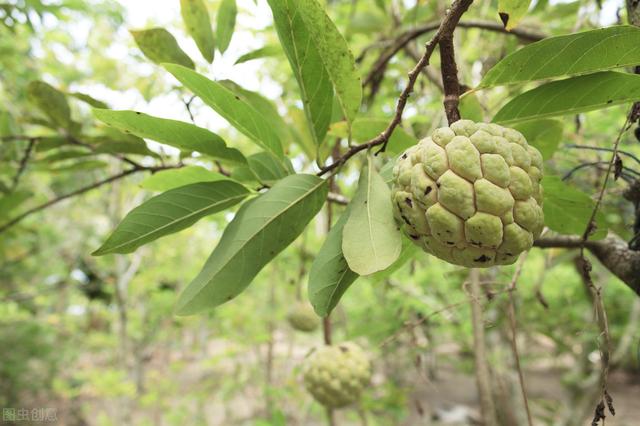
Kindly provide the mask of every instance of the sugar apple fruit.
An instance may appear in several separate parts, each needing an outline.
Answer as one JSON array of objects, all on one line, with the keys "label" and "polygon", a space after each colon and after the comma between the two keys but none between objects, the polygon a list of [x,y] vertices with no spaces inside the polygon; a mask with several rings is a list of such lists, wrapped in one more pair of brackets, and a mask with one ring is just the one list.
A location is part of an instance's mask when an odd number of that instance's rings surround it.
[{"label": "sugar apple fruit", "polygon": [[328,408],[340,408],[359,400],[362,392],[371,379],[371,364],[364,351],[356,343],[346,342],[335,346],[325,346],[315,349],[307,358],[303,366],[305,387],[319,403]]},{"label": "sugar apple fruit", "polygon": [[287,319],[292,328],[299,331],[308,332],[314,331],[319,325],[319,319],[312,307],[307,303],[299,302],[294,304],[287,315]]},{"label": "sugar apple fruit", "polygon": [[528,250],[543,229],[542,190],[540,183],[542,176],[542,157],[539,151],[529,144],[519,131],[494,124],[478,123],[468,120],[460,120],[447,127],[438,128],[432,134],[404,152],[394,165],[392,196],[394,213],[404,232],[425,251],[451,263],[468,267],[483,267],[514,263],[521,252]]}]

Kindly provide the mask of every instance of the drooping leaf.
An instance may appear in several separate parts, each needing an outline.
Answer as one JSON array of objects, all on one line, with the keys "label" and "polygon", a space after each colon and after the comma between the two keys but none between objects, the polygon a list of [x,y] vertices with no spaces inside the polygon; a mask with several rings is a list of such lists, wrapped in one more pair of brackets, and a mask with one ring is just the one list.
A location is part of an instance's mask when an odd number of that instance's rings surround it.
[{"label": "drooping leaf", "polygon": [[328,234],[324,243],[315,258],[310,269],[308,287],[308,297],[316,313],[322,317],[328,316],[335,307],[350,285],[360,276],[350,269],[342,252],[343,229],[350,213],[347,209],[333,226]]},{"label": "drooping leaf", "polygon": [[155,191],[167,191],[171,189],[199,182],[211,182],[221,180],[230,179],[219,173],[211,171],[199,166],[187,166],[177,169],[173,169],[160,171],[146,178],[140,185],[142,188]]},{"label": "drooping leaf", "polygon": [[277,134],[270,124],[254,106],[248,103],[219,83],[215,82],[196,72],[178,65],[166,64],[165,68],[190,90],[230,123],[237,129],[258,144],[281,159],[284,155],[282,146]]},{"label": "drooping leaf", "polygon": [[180,0],[181,11],[181,15],[188,34],[191,36],[205,60],[210,63],[213,62],[215,45],[214,37],[209,12],[205,4],[202,0]]},{"label": "drooping leaf", "polygon": [[323,5],[316,0],[298,0],[298,11],[306,24],[312,42],[316,45],[319,55],[332,82],[336,96],[346,119],[349,123],[353,122],[360,108],[362,97],[362,88],[361,79],[356,67],[353,55],[346,41],[324,10]]},{"label": "drooping leaf", "polygon": [[[389,123],[389,119],[375,118],[357,118],[352,125],[351,134],[353,142],[363,143],[377,136],[386,129]],[[392,155],[398,154],[410,147],[418,143],[418,140],[400,127],[397,127],[389,140],[386,151]],[[329,133],[333,136],[343,138],[348,138],[348,124],[344,121],[334,123],[330,126]]]},{"label": "drooping leaf", "polygon": [[332,114],[333,92],[331,80],[322,60],[318,47],[313,40],[303,17],[304,5],[296,0],[268,0],[274,17],[274,23],[282,46],[298,83],[305,114],[311,134],[316,145],[322,142],[326,134]]},{"label": "drooping leaf", "polygon": [[498,10],[499,16],[506,30],[509,31],[514,28],[527,13],[531,0],[498,0]]},{"label": "drooping leaf", "polygon": [[132,111],[118,111],[94,109],[94,115],[106,124],[124,132],[130,133],[139,137],[151,139],[187,151],[196,151],[215,158],[237,164],[246,164],[246,160],[240,152],[233,148],[228,148],[222,138],[209,130],[187,123],[179,121],[154,117],[143,113]]},{"label": "drooping leaf", "polygon": [[73,92],[68,94],[69,95],[95,108],[108,109],[110,105],[93,97],[84,93],[77,92]]},{"label": "drooping leaf", "polygon": [[350,214],[343,231],[342,250],[351,270],[361,275],[368,275],[385,269],[397,259],[401,250],[401,234],[394,220],[390,189],[375,169],[370,155],[367,164],[361,172],[357,191],[350,204]]},{"label": "drooping leaf", "polygon": [[623,103],[636,101],[640,96],[640,75],[609,71],[570,78],[545,84],[515,97],[502,108],[495,116],[493,121],[503,124],[508,124],[517,122],[585,112],[604,108]]},{"label": "drooping leaf", "polygon": [[221,53],[224,53],[228,47],[234,31],[236,21],[237,9],[236,0],[222,0],[217,15],[217,28],[216,26],[218,48]]},{"label": "drooping leaf", "polygon": [[242,55],[236,60],[235,65],[247,62],[255,59],[259,59],[268,57],[272,57],[278,55],[282,53],[282,48],[278,45],[268,45],[261,48],[254,50]]},{"label": "drooping leaf", "polygon": [[563,125],[562,121],[554,119],[541,119],[539,120],[531,121],[515,125],[514,128],[522,133],[526,138],[528,143],[538,149],[541,153],[544,160],[550,159],[557,149],[562,138],[563,132]]},{"label": "drooping leaf", "polygon": [[479,86],[486,87],[523,82],[570,75],[576,75],[640,64],[640,28],[632,26],[614,26],[579,33],[547,38],[528,45],[505,57],[486,73]]},{"label": "drooping leaf", "polygon": [[218,82],[226,87],[245,102],[253,106],[273,127],[282,143],[286,143],[291,139],[291,135],[286,124],[280,115],[276,107],[271,101],[260,94],[246,89],[232,81],[228,80],[222,80]]},{"label": "drooping leaf", "polygon": [[288,160],[285,160],[288,166],[287,168],[273,156],[265,152],[260,152],[247,157],[248,165],[237,167],[231,173],[232,178],[241,182],[255,182],[270,186],[279,180],[294,172]]},{"label": "drooping leaf", "polygon": [[44,114],[53,124],[66,129],[70,128],[72,123],[71,118],[70,108],[65,95],[54,87],[43,81],[31,81],[27,87],[27,96],[30,102]]},{"label": "drooping leaf", "polygon": [[[542,185],[544,190],[544,199],[543,208],[545,219],[545,225],[552,230],[562,234],[567,234],[582,235],[586,229],[588,221],[591,216],[595,203],[588,195],[563,182],[558,176],[545,176],[542,181]],[[600,210],[596,216],[597,232],[590,238],[595,239],[603,238],[606,234],[606,224]]]},{"label": "drooping leaf", "polygon": [[293,242],[324,204],[327,194],[327,182],[313,175],[298,174],[287,177],[276,184],[270,190],[242,206],[225,230],[219,243],[198,275],[181,294],[176,307],[179,314],[192,314],[215,307],[232,299],[243,292],[260,270],[280,252]]},{"label": "drooping leaf", "polygon": [[169,190],[148,200],[128,213],[102,246],[92,254],[96,256],[112,253],[129,253],[141,246],[166,235],[180,231],[192,225],[205,216],[221,211],[238,203],[251,193],[241,184],[227,180],[220,181],[195,183]]},{"label": "drooping leaf", "polygon": [[177,64],[194,69],[195,65],[189,57],[179,46],[173,35],[164,28],[153,28],[145,30],[130,31],[136,43],[145,56],[153,62],[157,64],[168,63]]}]

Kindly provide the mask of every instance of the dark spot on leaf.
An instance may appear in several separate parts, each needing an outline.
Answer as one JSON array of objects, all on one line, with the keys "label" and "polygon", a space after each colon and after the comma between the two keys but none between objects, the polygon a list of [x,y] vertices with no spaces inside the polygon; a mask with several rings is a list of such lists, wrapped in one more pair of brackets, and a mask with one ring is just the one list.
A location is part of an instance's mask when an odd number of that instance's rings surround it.
[{"label": "dark spot on leaf", "polygon": [[483,263],[491,260],[491,257],[485,256],[487,255],[482,254],[481,256],[475,259],[474,258],[474,262],[479,262]]},{"label": "dark spot on leaf", "polygon": [[428,195],[432,190],[432,187],[431,186],[427,186],[424,192],[424,195]]},{"label": "dark spot on leaf", "polygon": [[238,100],[240,100],[240,97],[236,95],[235,94],[235,99]]},{"label": "dark spot on leaf", "polygon": [[141,112],[137,112],[136,110],[136,114],[139,115],[141,114]]},{"label": "dark spot on leaf", "polygon": [[607,102],[605,103],[610,104],[614,101],[610,99],[611,100],[607,100]]},{"label": "dark spot on leaf", "polygon": [[504,27],[506,27],[508,23],[509,19],[509,13],[499,12],[499,16],[502,22]]},{"label": "dark spot on leaf", "polygon": [[226,297],[228,298],[227,299],[228,301],[232,299],[233,297],[234,296],[230,295]]},{"label": "dark spot on leaf", "polygon": [[406,203],[409,207],[413,207],[413,204],[411,199],[407,197],[406,199],[405,197],[405,201]]},{"label": "dark spot on leaf", "polygon": [[414,240],[418,240],[419,238],[419,237],[414,235],[408,234],[408,236]]},{"label": "dark spot on leaf", "polygon": [[447,241],[446,244],[449,245],[453,245],[456,243],[452,241]]}]

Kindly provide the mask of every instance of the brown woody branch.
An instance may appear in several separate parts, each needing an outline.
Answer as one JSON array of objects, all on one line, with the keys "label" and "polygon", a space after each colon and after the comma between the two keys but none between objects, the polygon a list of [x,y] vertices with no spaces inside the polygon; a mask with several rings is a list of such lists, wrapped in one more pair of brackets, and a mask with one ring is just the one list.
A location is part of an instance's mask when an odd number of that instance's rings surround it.
[{"label": "brown woody branch", "polygon": [[640,251],[636,251],[630,250],[627,243],[619,237],[611,233],[604,239],[595,241],[590,239],[583,243],[581,236],[561,236],[540,238],[534,242],[534,246],[542,248],[558,248],[579,249],[583,246],[593,254],[605,267],[622,281],[640,297]]},{"label": "brown woody branch", "polygon": [[443,37],[449,34],[452,34],[462,15],[469,7],[474,0],[455,0],[448,12],[445,16],[432,39],[426,44],[424,53],[414,68],[409,72],[407,85],[401,93],[398,100],[394,117],[385,130],[379,135],[365,143],[353,146],[337,160],[330,164],[321,168],[317,175],[321,176],[335,169],[343,164],[354,155],[361,151],[369,149],[375,146],[382,145],[376,153],[384,152],[389,139],[396,127],[400,124],[403,112],[406,106],[409,97],[412,92],[418,77],[422,70],[428,65],[432,54],[436,46]]},{"label": "brown woody branch", "polygon": [[455,56],[453,40],[453,33],[443,35],[439,43],[439,47],[441,59],[441,71],[444,93],[444,99],[443,103],[449,126],[460,119],[460,113],[458,107],[459,103],[460,87],[457,74],[458,72],[455,60]]}]

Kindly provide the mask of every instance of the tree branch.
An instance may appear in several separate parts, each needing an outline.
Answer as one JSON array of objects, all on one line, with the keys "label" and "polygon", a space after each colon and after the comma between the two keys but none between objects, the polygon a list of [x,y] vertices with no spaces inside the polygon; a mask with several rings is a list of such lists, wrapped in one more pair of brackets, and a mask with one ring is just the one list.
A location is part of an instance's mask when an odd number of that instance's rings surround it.
[{"label": "tree branch", "polygon": [[23,220],[31,215],[46,209],[62,201],[82,194],[107,184],[121,179],[135,173],[148,171],[154,173],[161,170],[176,168],[180,166],[161,166],[159,167],[135,167],[122,172],[78,189],[69,193],[64,194],[32,208],[11,219],[0,226],[0,233],[4,232],[16,225]]},{"label": "tree branch", "polygon": [[11,189],[12,191],[16,189],[19,183],[20,179],[26,168],[28,162],[30,158],[35,144],[37,140],[36,138],[30,138],[28,145],[20,162],[18,170],[13,178],[12,183]]},{"label": "tree branch", "polygon": [[448,34],[452,34],[462,15],[469,7],[474,0],[455,0],[448,12],[442,21],[436,33],[433,37],[425,46],[425,52],[416,65],[408,74],[408,81],[398,100],[394,117],[385,130],[379,135],[365,143],[353,146],[337,160],[330,164],[321,168],[317,175],[321,176],[331,171],[340,166],[357,153],[375,146],[382,145],[376,153],[384,152],[389,139],[396,127],[400,124],[403,112],[409,97],[412,92],[417,79],[422,70],[427,66],[438,42]]},{"label": "tree branch", "polygon": [[444,92],[444,99],[443,103],[449,126],[460,119],[460,113],[458,109],[460,90],[460,86],[457,75],[458,72],[455,60],[455,56],[453,40],[453,32],[443,36],[439,43],[439,47],[441,59],[441,70]]}]

